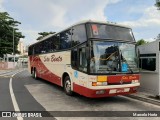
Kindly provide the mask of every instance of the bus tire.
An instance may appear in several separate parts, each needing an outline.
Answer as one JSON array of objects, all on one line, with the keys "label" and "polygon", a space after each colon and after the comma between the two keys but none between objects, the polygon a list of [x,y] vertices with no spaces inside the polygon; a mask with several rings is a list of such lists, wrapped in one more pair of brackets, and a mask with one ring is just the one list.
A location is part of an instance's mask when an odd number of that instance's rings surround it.
[{"label": "bus tire", "polygon": [[33,78],[36,79],[37,79],[37,73],[36,69],[33,69]]},{"label": "bus tire", "polygon": [[31,74],[34,79],[34,68],[31,69]]},{"label": "bus tire", "polygon": [[71,82],[69,76],[66,76],[64,79],[64,90],[67,95],[72,96],[73,95],[73,91],[71,89]]}]

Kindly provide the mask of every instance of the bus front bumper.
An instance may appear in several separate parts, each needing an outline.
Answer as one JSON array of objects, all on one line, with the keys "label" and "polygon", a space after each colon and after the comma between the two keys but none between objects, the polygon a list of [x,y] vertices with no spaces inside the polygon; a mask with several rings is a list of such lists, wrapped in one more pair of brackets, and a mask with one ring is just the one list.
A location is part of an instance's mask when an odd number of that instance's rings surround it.
[{"label": "bus front bumper", "polygon": [[86,87],[75,84],[73,84],[73,91],[81,95],[91,98],[107,97],[108,97],[120,95],[125,95],[135,93],[137,92],[137,89],[140,85],[140,83],[135,83],[137,84],[129,84],[121,85],[105,86],[97,86],[91,89]]}]

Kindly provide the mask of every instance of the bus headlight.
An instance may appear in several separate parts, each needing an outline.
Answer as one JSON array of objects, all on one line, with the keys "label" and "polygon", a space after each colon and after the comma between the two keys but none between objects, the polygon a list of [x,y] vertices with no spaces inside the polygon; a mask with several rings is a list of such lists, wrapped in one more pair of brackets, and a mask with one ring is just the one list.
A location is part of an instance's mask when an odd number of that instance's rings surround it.
[{"label": "bus headlight", "polygon": [[109,84],[106,82],[92,82],[92,86],[105,86]]},{"label": "bus headlight", "polygon": [[138,83],[140,81],[138,80],[132,80],[132,83]]}]

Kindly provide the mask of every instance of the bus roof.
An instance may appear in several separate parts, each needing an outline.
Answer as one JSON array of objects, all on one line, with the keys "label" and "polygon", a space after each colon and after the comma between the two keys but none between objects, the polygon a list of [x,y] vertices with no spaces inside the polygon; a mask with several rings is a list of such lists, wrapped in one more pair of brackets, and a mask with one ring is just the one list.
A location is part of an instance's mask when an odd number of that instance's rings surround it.
[{"label": "bus roof", "polygon": [[81,21],[68,27],[65,29],[53,34],[50,34],[46,36],[37,42],[30,45],[29,47],[43,41],[53,36],[66,30],[77,25],[89,23],[102,24],[110,25],[122,27],[129,28],[130,30],[130,27],[128,26],[123,25],[111,22],[105,21],[107,22],[103,21],[89,20],[85,20]]},{"label": "bus roof", "polygon": [[73,26],[81,24],[90,23],[104,24],[117,26],[121,27],[130,28],[129,26],[124,25],[111,22],[107,21],[103,21],[89,20],[85,20],[81,21],[73,25]]}]

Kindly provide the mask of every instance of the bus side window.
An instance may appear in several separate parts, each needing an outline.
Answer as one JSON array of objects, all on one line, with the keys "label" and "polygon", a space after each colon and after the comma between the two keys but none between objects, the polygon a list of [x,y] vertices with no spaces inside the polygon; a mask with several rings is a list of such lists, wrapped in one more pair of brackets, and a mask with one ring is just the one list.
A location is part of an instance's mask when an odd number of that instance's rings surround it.
[{"label": "bus side window", "polygon": [[55,50],[59,50],[60,48],[60,35],[58,33],[54,38]]},{"label": "bus side window", "polygon": [[65,31],[61,33],[60,34],[60,49],[67,49],[71,47],[71,29]]},{"label": "bus side window", "polygon": [[84,46],[81,48],[79,48],[79,70],[81,70],[85,72],[87,72],[87,63],[86,54],[86,50]]},{"label": "bus side window", "polygon": [[34,46],[30,46],[28,49],[28,55],[34,55]]},{"label": "bus side window", "polygon": [[40,44],[36,44],[34,47],[34,52],[33,50],[34,54],[35,55],[39,54],[39,49],[38,45]]},{"label": "bus side window", "polygon": [[77,45],[86,41],[87,40],[86,33],[85,25],[76,25],[78,26],[74,26],[72,29],[72,47],[73,47]]},{"label": "bus side window", "polygon": [[55,43],[54,38],[55,37],[51,37],[50,40],[50,52],[52,52],[56,50],[55,48],[56,48],[54,41]]},{"label": "bus side window", "polygon": [[71,57],[71,61],[72,67],[77,68],[77,60],[78,62],[77,55],[77,48],[76,48],[72,50]]},{"label": "bus side window", "polygon": [[45,50],[44,48],[45,52],[46,53],[50,52],[50,39],[47,39],[44,43]]}]

